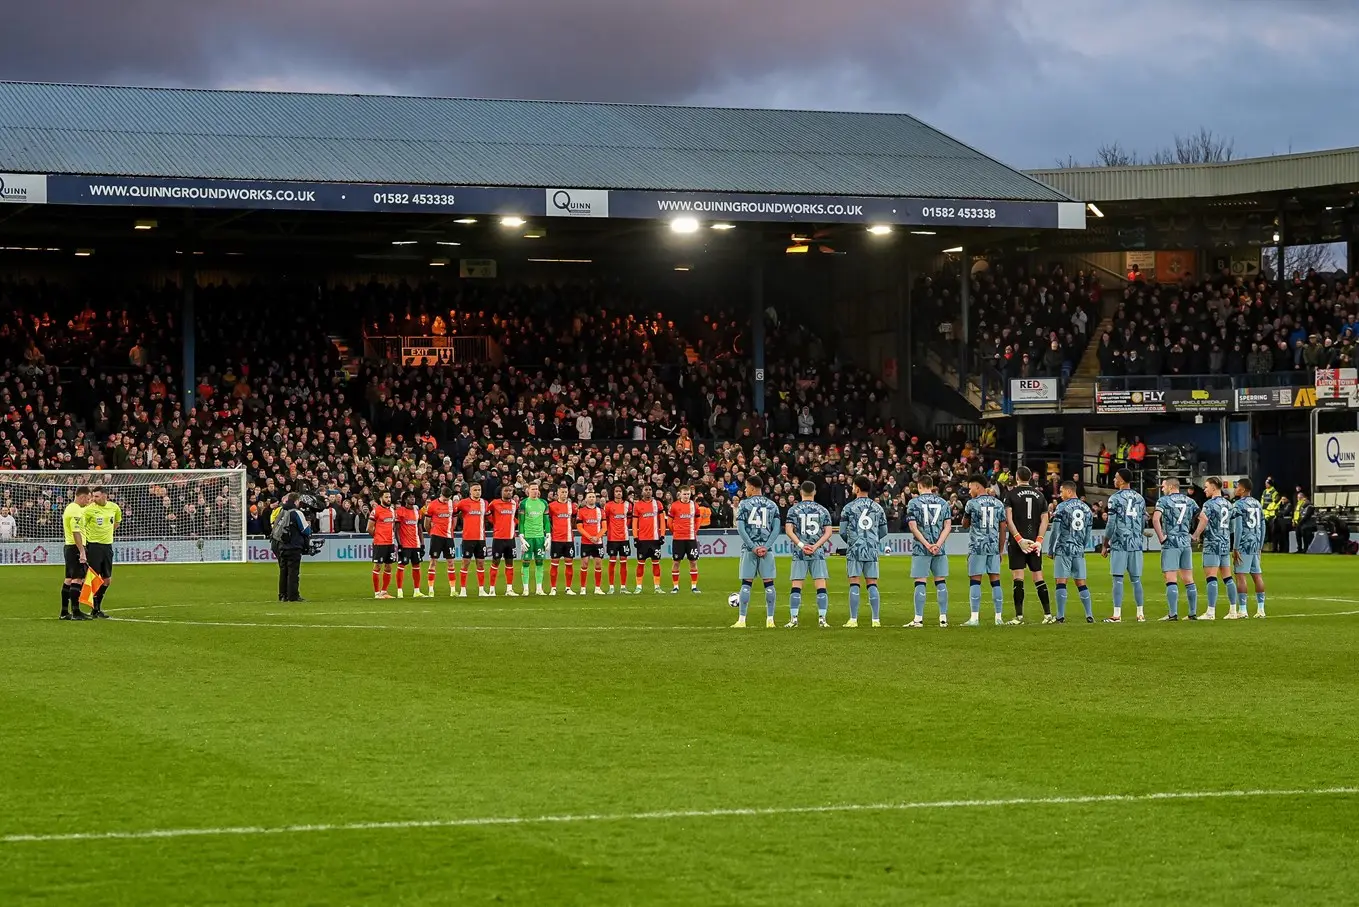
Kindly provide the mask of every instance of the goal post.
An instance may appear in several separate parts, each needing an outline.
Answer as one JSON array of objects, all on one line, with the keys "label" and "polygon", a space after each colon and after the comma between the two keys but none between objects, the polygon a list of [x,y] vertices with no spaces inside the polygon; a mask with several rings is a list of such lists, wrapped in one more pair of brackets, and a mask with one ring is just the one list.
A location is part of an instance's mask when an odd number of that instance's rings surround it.
[{"label": "goal post", "polygon": [[57,565],[63,563],[63,510],[74,498],[75,490],[83,485],[104,490],[110,500],[122,507],[123,521],[114,538],[115,564],[237,563],[247,561],[246,469],[220,470],[0,471],[0,565]]}]

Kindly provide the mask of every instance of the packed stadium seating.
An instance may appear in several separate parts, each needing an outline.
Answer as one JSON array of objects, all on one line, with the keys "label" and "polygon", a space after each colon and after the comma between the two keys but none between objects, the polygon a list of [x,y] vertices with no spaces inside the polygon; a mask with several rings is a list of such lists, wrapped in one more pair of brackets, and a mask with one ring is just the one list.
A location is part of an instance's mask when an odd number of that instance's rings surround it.
[{"label": "packed stadium seating", "polygon": [[[362,531],[375,489],[458,487],[478,480],[491,495],[503,484],[538,478],[575,487],[653,484],[667,500],[681,483],[695,483],[717,526],[729,523],[742,478],[752,470],[772,478],[771,497],[786,507],[804,478],[824,479],[824,503],[835,509],[850,497],[849,477],[863,471],[875,476],[895,529],[904,513],[903,489],[917,468],[934,469],[955,501],[963,473],[979,465],[975,450],[910,435],[892,420],[887,391],[876,378],[833,356],[814,332],[771,313],[767,330],[767,418],[753,413],[747,329],[728,313],[676,321],[613,292],[583,285],[540,289],[372,285],[338,289],[286,284],[198,288],[196,295],[197,371],[192,407],[185,409],[179,387],[178,288],[104,294],[98,307],[68,289],[14,282],[0,287],[6,305],[0,326],[0,466],[22,469],[249,468],[252,531],[261,531],[282,493],[301,487],[322,492],[335,507],[327,528]],[[347,358],[328,337],[361,331],[374,336],[489,336],[494,353],[485,360],[445,366],[404,366],[399,360]]]},{"label": "packed stadium seating", "polygon": [[1282,293],[1276,284],[1261,279],[1249,284],[1236,278],[1166,285],[1130,284],[1114,319],[1113,330],[1099,340],[1100,373],[1107,376],[1258,375],[1354,365],[1359,329],[1359,281],[1352,277],[1342,280],[1311,275],[1295,277]]}]

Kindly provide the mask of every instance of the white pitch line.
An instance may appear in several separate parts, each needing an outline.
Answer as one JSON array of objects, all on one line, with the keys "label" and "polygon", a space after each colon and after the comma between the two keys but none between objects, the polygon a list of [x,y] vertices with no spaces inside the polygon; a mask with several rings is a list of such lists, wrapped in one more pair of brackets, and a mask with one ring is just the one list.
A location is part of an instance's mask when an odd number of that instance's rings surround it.
[{"label": "white pitch line", "polygon": [[1326,612],[1307,614],[1275,614],[1269,616],[1272,618],[1315,618],[1324,617],[1351,616],[1359,614],[1359,610],[1351,610],[1349,611]]},{"label": "white pitch line", "polygon": [[0,844],[41,843],[112,840],[147,840],[218,836],[278,835],[356,831],[430,829],[551,824],[564,824],[821,814],[986,809],[1025,806],[1071,806],[1117,803],[1143,803],[1248,798],[1330,796],[1359,794],[1359,787],[1335,787],[1314,789],[1271,789],[1165,792],[1127,794],[901,802],[807,806],[667,810],[606,814],[566,814],[531,816],[502,816],[443,819],[304,824],[273,826],[236,826],[120,831],[0,835]]},{"label": "white pitch line", "polygon": [[182,626],[235,627],[256,628],[324,630],[450,631],[517,632],[706,632],[728,629],[724,626],[538,626],[424,625],[341,624],[174,620],[162,620],[143,618],[116,618],[117,622]]}]

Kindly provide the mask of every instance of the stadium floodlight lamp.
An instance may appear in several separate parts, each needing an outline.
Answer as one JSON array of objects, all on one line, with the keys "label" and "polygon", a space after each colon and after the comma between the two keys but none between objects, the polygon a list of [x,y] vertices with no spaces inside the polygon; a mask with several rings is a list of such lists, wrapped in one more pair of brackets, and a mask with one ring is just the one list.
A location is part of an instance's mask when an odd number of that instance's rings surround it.
[{"label": "stadium floodlight lamp", "polygon": [[93,255],[94,251],[93,249],[84,248],[80,249],[76,249],[74,253],[76,257],[89,257]]},{"label": "stadium floodlight lamp", "polygon": [[937,231],[925,230],[914,230],[910,231],[913,235],[928,236],[932,236],[937,234]]},{"label": "stadium floodlight lamp", "polygon": [[455,223],[465,225],[470,225],[475,224],[478,222],[476,218],[472,217],[466,217],[455,220]]},{"label": "stadium floodlight lamp", "polygon": [[696,218],[688,217],[680,217],[673,219],[670,223],[670,227],[674,232],[682,234],[691,234],[696,232],[700,226],[699,222]]},{"label": "stadium floodlight lamp", "polygon": [[156,220],[143,219],[145,220],[138,220],[134,222],[134,230],[139,231],[147,231],[155,229],[158,224]]},{"label": "stadium floodlight lamp", "polygon": [[957,246],[949,248],[943,250],[943,254],[959,254],[963,252],[963,246]]},{"label": "stadium floodlight lamp", "polygon": [[1280,240],[1280,235],[1278,232],[1274,232],[1272,238],[1273,242],[1278,243]]},{"label": "stadium floodlight lamp", "polygon": [[711,229],[719,231],[726,231],[735,229],[735,225],[731,223],[715,223],[711,225]]},{"label": "stadium floodlight lamp", "polygon": [[692,270],[690,266],[682,265],[678,265],[680,266],[675,266],[674,270],[677,272],[688,272]]},{"label": "stadium floodlight lamp", "polygon": [[1103,218],[1104,215],[1097,205],[1092,202],[1087,204],[1087,210],[1097,218]]},{"label": "stadium floodlight lamp", "polygon": [[414,240],[398,240],[396,241],[392,241],[392,246],[409,246],[418,244],[418,241]]},{"label": "stadium floodlight lamp", "polygon": [[882,224],[876,224],[867,228],[867,232],[876,236],[883,236],[892,233],[892,228],[890,225]]},{"label": "stadium floodlight lamp", "polygon": [[436,245],[442,246],[453,247],[457,247],[461,245],[461,242],[447,241],[436,241]]},{"label": "stadium floodlight lamp", "polygon": [[435,258],[430,261],[430,267],[443,267],[449,265],[449,259],[443,258]]},{"label": "stadium floodlight lamp", "polygon": [[500,224],[504,227],[509,228],[518,228],[523,226],[527,223],[524,218],[517,216],[506,216],[501,218]]}]

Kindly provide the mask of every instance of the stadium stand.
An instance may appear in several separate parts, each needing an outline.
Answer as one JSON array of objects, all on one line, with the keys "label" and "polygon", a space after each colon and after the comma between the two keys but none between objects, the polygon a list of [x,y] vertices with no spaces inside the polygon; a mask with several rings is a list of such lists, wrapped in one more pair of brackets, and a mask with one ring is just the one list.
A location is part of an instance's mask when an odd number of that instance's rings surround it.
[{"label": "stadium stand", "polygon": [[[197,289],[198,381],[186,411],[171,362],[179,343],[176,288],[104,293],[99,309],[70,289],[14,282],[0,287],[6,306],[0,331],[1,466],[14,469],[249,468],[251,532],[262,532],[285,491],[314,490],[330,505],[321,518],[332,531],[362,531],[375,488],[419,488],[423,495],[480,481],[488,495],[533,478],[583,489],[650,484],[668,501],[682,483],[695,485],[716,526],[728,525],[745,476],[754,470],[771,478],[770,495],[784,508],[796,499],[796,484],[811,476],[823,481],[823,502],[835,512],[850,497],[849,478],[860,471],[874,476],[895,528],[900,528],[910,478],[919,468],[936,471],[958,507],[963,475],[980,465],[976,449],[911,435],[891,419],[886,388],[877,379],[829,353],[813,331],[769,313],[767,348],[768,416],[752,412],[746,328],[727,312],[678,323],[619,292],[586,286],[467,288],[370,284],[336,289],[304,284],[210,286]],[[449,366],[408,366],[384,357],[350,361],[330,338],[358,325],[372,338],[419,333],[490,337],[487,359]],[[179,509],[206,504],[162,495],[171,523]]]}]

